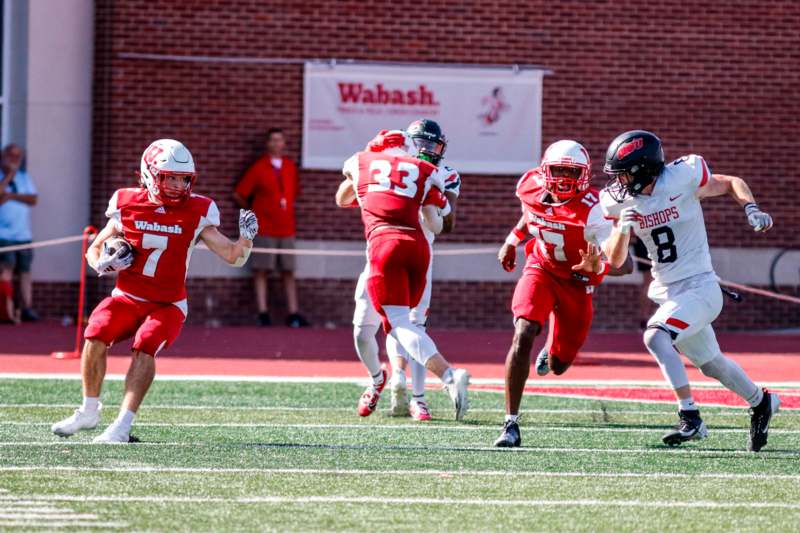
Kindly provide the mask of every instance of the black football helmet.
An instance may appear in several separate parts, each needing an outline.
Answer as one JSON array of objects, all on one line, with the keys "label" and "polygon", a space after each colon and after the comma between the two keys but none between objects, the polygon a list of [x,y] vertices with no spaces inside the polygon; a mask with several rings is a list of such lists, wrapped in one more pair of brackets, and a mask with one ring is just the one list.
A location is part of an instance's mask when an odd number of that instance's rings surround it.
[{"label": "black football helmet", "polygon": [[406,131],[411,138],[418,151],[418,157],[435,165],[438,165],[444,154],[446,149],[447,143],[446,137],[438,123],[429,119],[421,119],[413,122],[409,125]]},{"label": "black football helmet", "polygon": [[637,196],[644,188],[653,183],[664,167],[664,155],[661,140],[653,133],[642,130],[633,130],[621,134],[614,139],[608,147],[603,171],[610,176],[606,189],[615,201],[621,202],[630,196]]}]

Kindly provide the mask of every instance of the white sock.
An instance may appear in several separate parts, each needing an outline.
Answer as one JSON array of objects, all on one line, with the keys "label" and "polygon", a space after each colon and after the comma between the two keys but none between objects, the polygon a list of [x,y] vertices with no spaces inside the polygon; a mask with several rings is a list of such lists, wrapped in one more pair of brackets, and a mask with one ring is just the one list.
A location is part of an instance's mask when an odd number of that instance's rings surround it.
[{"label": "white sock", "polygon": [[370,325],[354,325],[354,342],[357,353],[359,357],[371,376],[381,373],[381,365],[379,357],[379,348],[375,336],[378,330],[378,326]]},{"label": "white sock", "polygon": [[135,416],[135,413],[127,409],[121,408],[119,414],[117,418],[113,424],[121,428],[129,431],[132,425],[133,420]]},{"label": "white sock", "polygon": [[699,410],[693,399],[691,395],[689,398],[681,399],[678,400],[678,405],[680,410],[686,411],[690,411]]},{"label": "white sock", "polygon": [[412,397],[412,401],[414,402],[421,403],[425,403],[425,399],[423,395],[418,395],[414,394]]},{"label": "white sock", "polygon": [[427,370],[424,366],[413,360],[410,361],[411,368],[412,388],[412,392],[414,396],[424,399]]},{"label": "white sock", "polygon": [[88,397],[84,396],[82,405],[80,409],[83,412],[96,412],[99,407],[99,397]]},{"label": "white sock", "polygon": [[371,376],[373,382],[373,386],[377,387],[384,383],[384,376],[382,368],[377,374]]},{"label": "white sock", "polygon": [[718,380],[727,388],[735,393],[748,402],[751,407],[757,406],[763,398],[763,392],[749,377],[737,363],[721,354],[718,354],[714,359],[700,366],[700,369],[703,374]]},{"label": "white sock", "polygon": [[519,419],[519,414],[506,414],[505,417],[505,421],[507,422],[511,422],[518,423]]},{"label": "white sock", "polygon": [[399,384],[403,387],[407,386],[406,385],[407,378],[405,369],[399,368],[393,368],[392,373],[391,380],[392,384]]},{"label": "white sock", "polygon": [[448,368],[443,374],[441,378],[441,382],[442,381],[444,385],[449,385],[453,383],[454,381],[453,373],[453,369],[452,368]]}]

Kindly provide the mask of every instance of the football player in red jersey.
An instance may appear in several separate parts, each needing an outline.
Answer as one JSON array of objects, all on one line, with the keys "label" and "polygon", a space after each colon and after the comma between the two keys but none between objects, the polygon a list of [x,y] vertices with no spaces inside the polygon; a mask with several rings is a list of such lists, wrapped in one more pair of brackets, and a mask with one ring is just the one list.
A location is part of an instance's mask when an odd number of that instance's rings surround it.
[{"label": "football player in red jersey", "polygon": [[[417,157],[418,151],[412,139],[404,130],[382,131],[370,144],[367,150],[355,154],[345,162],[343,169],[344,178],[336,194],[337,204],[341,207],[360,205],[368,246],[369,276],[367,280],[367,290],[375,311],[380,315],[384,328],[412,358],[440,377],[454,404],[456,420],[462,420],[468,408],[467,395],[469,375],[464,369],[453,369],[439,352],[434,342],[420,326],[411,321],[410,312],[419,302],[425,287],[431,250],[420,226],[420,209],[425,222],[432,226],[442,225],[441,217],[448,215],[450,207],[445,195],[444,173],[431,163]],[[372,376],[373,383],[362,395],[358,404],[359,415],[366,416],[374,411],[387,380],[387,372],[380,364],[376,354],[367,361],[359,350],[359,355]]]},{"label": "football player in red jersey", "polygon": [[603,217],[599,201],[599,190],[590,187],[591,167],[588,153],[582,145],[572,140],[561,140],[548,147],[539,166],[529,171],[519,180],[516,193],[522,204],[523,215],[499,252],[499,261],[508,272],[515,268],[516,246],[529,234],[532,238],[525,247],[527,258],[523,272],[515,288],[512,305],[515,333],[506,361],[506,416],[502,434],[494,444],[500,447],[517,447],[522,443],[518,423],[519,409],[530,366],[530,354],[535,337],[542,331],[545,322],[549,317],[549,333],[546,346],[539,354],[536,364],[537,373],[542,377],[550,372],[560,375],[569,368],[586,338],[592,321],[592,292],[606,274],[621,275],[633,271],[630,259],[619,269],[610,270],[607,262],[603,261],[599,246],[609,238],[613,226],[611,221]]},{"label": "football player in red jersey", "polygon": [[[190,152],[182,143],[171,139],[161,139],[152,143],[142,155],[140,176],[142,187],[118,189],[113,195],[106,212],[109,222],[99,233],[86,254],[88,264],[102,276],[118,271],[115,290],[93,310],[86,331],[82,358],[83,404],[73,415],[53,425],[52,432],[66,438],[79,431],[96,427],[100,419],[101,406],[99,398],[105,374],[108,346],[134,336],[132,359],[125,381],[125,392],[118,418],[93,442],[108,443],[129,443],[132,420],[155,376],[155,356],[177,338],[187,313],[187,296],[185,282],[189,261],[195,245],[199,240],[226,262],[237,267],[243,266],[250,254],[258,225],[253,212],[241,210],[239,222],[240,236],[234,243],[218,231],[219,213],[216,204],[209,198],[191,192],[196,179],[194,162]],[[122,236],[132,247],[133,253],[124,246],[116,246],[114,253],[108,253],[104,244]]]}]

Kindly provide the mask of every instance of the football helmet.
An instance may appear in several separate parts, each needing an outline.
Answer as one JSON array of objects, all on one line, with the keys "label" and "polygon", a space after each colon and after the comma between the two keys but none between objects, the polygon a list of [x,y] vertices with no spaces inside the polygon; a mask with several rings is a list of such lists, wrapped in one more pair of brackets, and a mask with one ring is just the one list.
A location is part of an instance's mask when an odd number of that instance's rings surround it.
[{"label": "football helmet", "polygon": [[447,145],[446,137],[438,123],[429,119],[421,119],[413,122],[407,127],[406,132],[410,137],[417,152],[417,157],[438,166],[445,152]]},{"label": "football helmet", "polygon": [[391,149],[396,149],[400,150],[406,154],[412,153],[414,149],[411,139],[405,131],[401,130],[382,130],[366,145],[366,151],[373,152],[382,152]]},{"label": "football helmet", "polygon": [[547,148],[541,162],[540,167],[546,190],[560,198],[570,198],[589,188],[591,175],[591,162],[587,150],[578,142],[571,140],[559,140]]},{"label": "football helmet", "polygon": [[[147,188],[151,197],[155,202],[170,206],[183,204],[189,196],[196,179],[195,166],[191,153],[181,142],[171,139],[160,139],[153,142],[143,153],[140,166],[140,178],[143,186]],[[166,181],[168,177],[179,178],[183,186],[179,189],[168,187]]]},{"label": "football helmet", "polygon": [[630,196],[637,196],[644,188],[653,183],[664,167],[664,154],[661,140],[654,134],[648,131],[640,130],[633,130],[621,134],[612,141],[607,150],[605,160],[604,171],[609,177],[606,189],[614,200],[621,202]]}]

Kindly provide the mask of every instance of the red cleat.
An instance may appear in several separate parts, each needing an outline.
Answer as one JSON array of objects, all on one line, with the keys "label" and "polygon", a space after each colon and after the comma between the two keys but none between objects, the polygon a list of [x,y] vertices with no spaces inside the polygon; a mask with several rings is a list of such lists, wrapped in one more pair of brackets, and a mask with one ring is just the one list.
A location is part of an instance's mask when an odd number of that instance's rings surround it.
[{"label": "red cleat", "polygon": [[365,417],[371,415],[376,409],[382,392],[388,380],[388,373],[384,365],[381,369],[383,380],[380,385],[370,385],[361,396],[358,402],[357,411],[360,417]]},{"label": "red cleat", "polygon": [[427,403],[423,401],[416,401],[412,400],[409,404],[409,413],[412,418],[417,421],[428,421],[432,419]]}]

